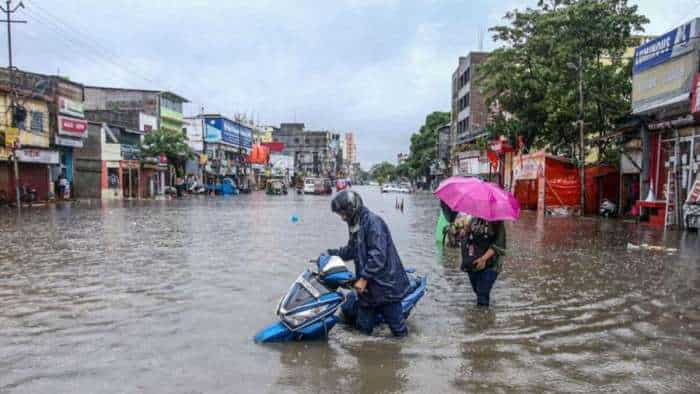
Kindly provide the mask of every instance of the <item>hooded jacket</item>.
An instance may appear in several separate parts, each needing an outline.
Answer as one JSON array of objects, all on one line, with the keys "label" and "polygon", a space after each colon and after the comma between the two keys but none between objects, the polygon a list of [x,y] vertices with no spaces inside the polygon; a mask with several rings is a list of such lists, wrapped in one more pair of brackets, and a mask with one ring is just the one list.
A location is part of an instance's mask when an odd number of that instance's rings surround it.
[{"label": "hooded jacket", "polygon": [[409,291],[409,280],[394,244],[389,230],[383,219],[370,211],[366,207],[362,207],[359,213],[359,221],[356,227],[351,229],[349,242],[346,246],[328,251],[329,254],[338,256],[344,260],[354,260],[356,277],[366,279],[368,283],[365,292],[359,295],[359,300],[362,306],[375,306],[400,301]]}]

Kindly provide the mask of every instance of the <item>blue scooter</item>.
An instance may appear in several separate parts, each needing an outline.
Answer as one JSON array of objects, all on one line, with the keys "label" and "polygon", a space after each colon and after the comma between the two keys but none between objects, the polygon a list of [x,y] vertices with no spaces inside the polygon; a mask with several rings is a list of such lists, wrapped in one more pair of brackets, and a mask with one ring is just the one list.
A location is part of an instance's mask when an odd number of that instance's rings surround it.
[{"label": "blue scooter", "polygon": [[[255,343],[300,341],[324,339],[340,319],[335,313],[340,306],[345,320],[354,321],[356,306],[356,294],[353,290],[344,292],[339,289],[350,289],[355,281],[355,277],[342,259],[336,256],[322,255],[315,261],[316,271],[307,269],[294,282],[287,293],[281,300],[277,308],[278,321],[264,328],[254,336]],[[413,269],[406,269],[410,283],[410,290],[401,302],[404,315],[407,318],[413,308],[426,292],[427,280],[425,276],[418,276]],[[384,323],[380,315],[376,324]]]}]

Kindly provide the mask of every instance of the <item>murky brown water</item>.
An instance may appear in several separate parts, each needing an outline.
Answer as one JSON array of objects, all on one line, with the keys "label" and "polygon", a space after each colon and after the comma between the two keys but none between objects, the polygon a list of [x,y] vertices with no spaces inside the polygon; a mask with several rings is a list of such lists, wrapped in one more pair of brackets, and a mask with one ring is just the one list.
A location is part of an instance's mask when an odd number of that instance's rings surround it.
[{"label": "murky brown water", "polygon": [[[337,326],[327,342],[259,346],[252,342],[253,333],[273,320],[276,303],[308,260],[326,248],[344,243],[347,229],[329,210],[329,197],[299,196],[272,197],[261,194],[214,199],[78,205],[33,210],[17,218],[13,211],[3,210],[0,217],[0,369],[0,392],[32,393],[195,392],[417,392],[697,392],[700,385],[700,242],[695,234],[666,236],[625,223],[587,219],[548,219],[544,229],[529,214],[508,228],[510,254],[493,293],[494,304],[490,312],[477,311],[465,274],[459,271],[456,251],[439,252],[432,241],[437,205],[429,194],[407,196],[405,213],[393,209],[394,197],[359,188],[368,205],[387,219],[405,264],[429,275],[429,293],[419,304],[409,320],[410,336],[402,341],[390,339],[386,329],[369,338]],[[681,249],[673,255],[655,251],[627,251],[627,242],[661,244]],[[293,213],[301,216],[301,223],[291,223]]]}]

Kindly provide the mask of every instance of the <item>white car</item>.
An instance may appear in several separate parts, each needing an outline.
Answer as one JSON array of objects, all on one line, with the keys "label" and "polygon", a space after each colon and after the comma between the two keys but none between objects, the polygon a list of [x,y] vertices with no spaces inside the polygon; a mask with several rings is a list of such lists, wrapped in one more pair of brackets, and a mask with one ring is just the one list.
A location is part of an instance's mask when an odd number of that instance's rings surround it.
[{"label": "white car", "polygon": [[386,184],[382,186],[381,191],[383,193],[388,193],[392,192],[399,193],[411,193],[411,189],[410,186],[404,185],[388,184]]},{"label": "white car", "polygon": [[313,194],[315,193],[315,189],[316,179],[314,178],[306,178],[304,181],[303,193],[306,194]]}]

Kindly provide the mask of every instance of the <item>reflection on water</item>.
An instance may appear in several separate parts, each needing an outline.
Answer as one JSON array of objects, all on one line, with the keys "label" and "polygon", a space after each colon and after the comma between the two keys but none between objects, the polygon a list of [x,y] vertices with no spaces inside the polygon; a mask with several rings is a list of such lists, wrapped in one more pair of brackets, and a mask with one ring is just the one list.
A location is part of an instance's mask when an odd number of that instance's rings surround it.
[{"label": "reflection on water", "polygon": [[[256,346],[251,335],[274,319],[274,306],[293,280],[321,250],[345,243],[347,228],[329,211],[329,197],[245,195],[237,197],[115,203],[86,202],[25,211],[19,216],[12,210],[1,211],[0,230],[4,247],[0,249],[0,391],[24,393],[99,392],[546,392],[554,391],[693,392],[700,383],[697,372],[700,365],[700,276],[698,272],[700,243],[696,234],[657,233],[629,223],[591,219],[547,219],[542,226],[527,212],[519,223],[508,224],[509,255],[494,290],[491,310],[478,310],[465,273],[459,272],[459,253],[435,247],[433,234],[437,205],[429,194],[406,195],[404,212],[394,209],[395,196],[359,188],[367,204],[388,221],[404,263],[429,276],[429,291],[409,319],[410,337],[395,341],[384,328],[371,338],[339,325],[327,342]],[[626,249],[628,242],[678,247],[678,253]]]}]

